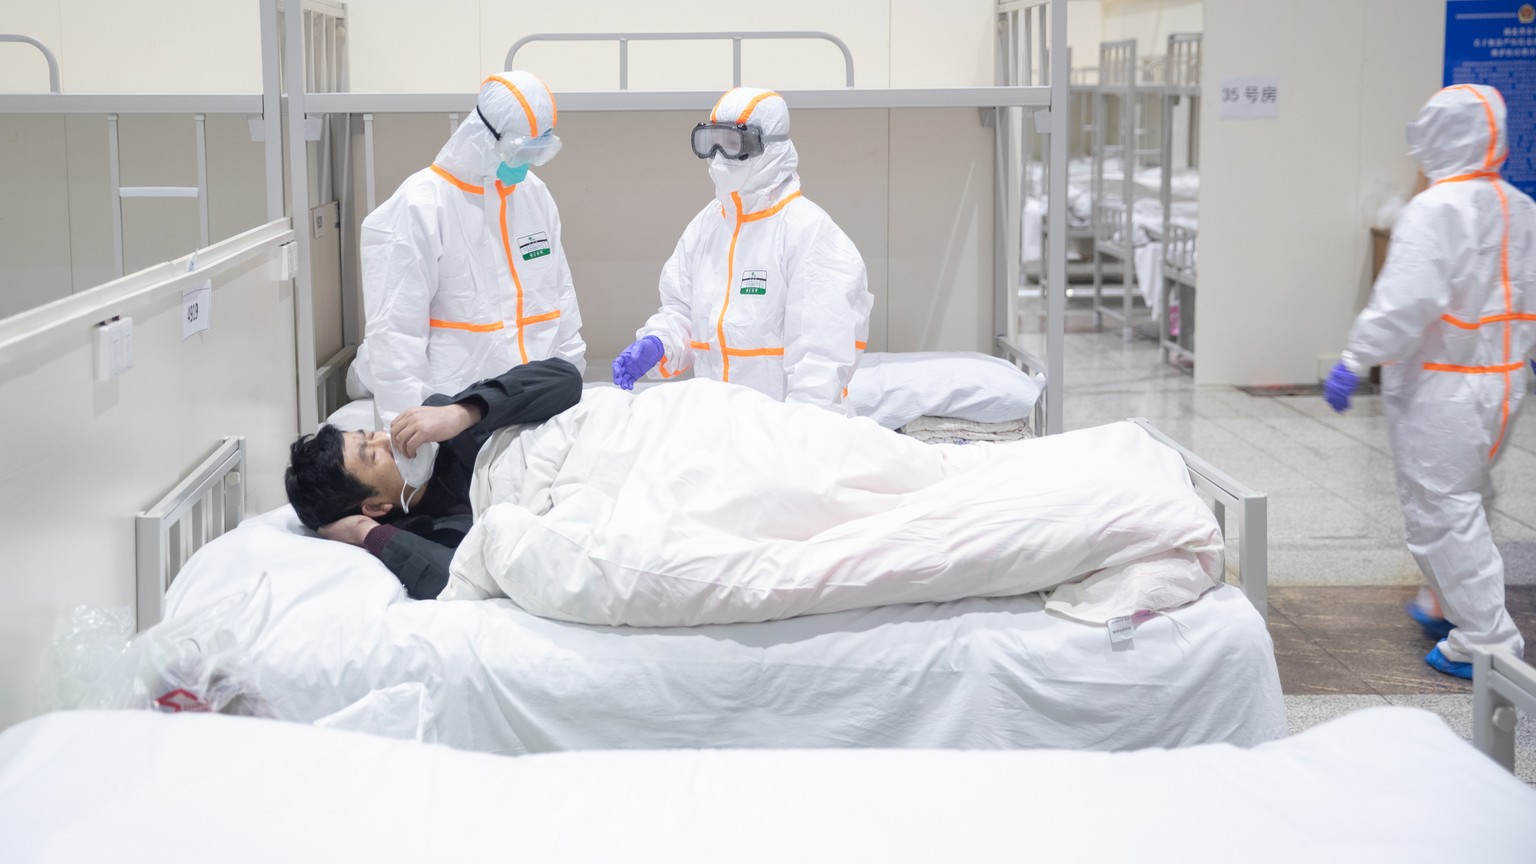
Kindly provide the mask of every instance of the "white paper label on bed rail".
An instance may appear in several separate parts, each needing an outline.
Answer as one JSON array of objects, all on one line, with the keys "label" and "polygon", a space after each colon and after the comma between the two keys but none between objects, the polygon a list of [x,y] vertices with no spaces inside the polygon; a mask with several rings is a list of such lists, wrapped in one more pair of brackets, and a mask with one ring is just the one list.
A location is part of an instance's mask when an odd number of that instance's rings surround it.
[{"label": "white paper label on bed rail", "polygon": [[1221,78],[1218,92],[1219,118],[1223,120],[1234,119],[1273,119],[1278,117],[1278,78],[1274,76],[1235,76]]},{"label": "white paper label on bed rail", "polygon": [[1110,619],[1107,623],[1112,645],[1128,641],[1132,638],[1134,631],[1133,620],[1132,616],[1123,616]]},{"label": "white paper label on bed rail", "polygon": [[183,340],[187,339],[194,334],[206,330],[210,327],[211,280],[206,280],[202,283],[184,290],[182,304]]}]

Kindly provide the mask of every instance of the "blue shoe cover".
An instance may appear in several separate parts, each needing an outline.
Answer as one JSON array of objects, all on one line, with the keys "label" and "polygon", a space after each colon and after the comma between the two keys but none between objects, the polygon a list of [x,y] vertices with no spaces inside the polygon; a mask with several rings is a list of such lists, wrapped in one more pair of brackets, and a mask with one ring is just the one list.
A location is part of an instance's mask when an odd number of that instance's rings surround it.
[{"label": "blue shoe cover", "polygon": [[1454,626],[1446,619],[1433,617],[1424,611],[1416,602],[1410,601],[1405,608],[1408,616],[1414,621],[1420,625],[1425,635],[1438,640],[1446,638]]},{"label": "blue shoe cover", "polygon": [[1444,656],[1437,645],[1425,657],[1425,661],[1429,666],[1442,673],[1469,680],[1473,679],[1473,664],[1469,662],[1459,662],[1451,661]]}]

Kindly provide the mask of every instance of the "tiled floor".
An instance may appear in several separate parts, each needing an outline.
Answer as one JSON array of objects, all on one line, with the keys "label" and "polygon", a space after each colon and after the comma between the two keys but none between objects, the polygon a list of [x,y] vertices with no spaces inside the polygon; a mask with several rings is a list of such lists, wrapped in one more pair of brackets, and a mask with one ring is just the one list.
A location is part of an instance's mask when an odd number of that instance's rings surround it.
[{"label": "tiled floor", "polygon": [[[1069,309],[1064,363],[1065,429],[1081,428],[1127,417],[1143,417],[1235,478],[1268,495],[1270,622],[1292,733],[1369,705],[1409,704],[1435,712],[1466,738],[1471,734],[1470,685],[1428,669],[1421,658],[1432,645],[1401,611],[1423,579],[1402,541],[1402,525],[1379,396],[1357,396],[1351,412],[1336,415],[1318,396],[1250,396],[1234,388],[1195,388],[1191,375],[1161,363],[1156,344],[1146,340],[1123,341],[1116,326],[1095,333],[1091,311]],[[1510,609],[1526,638],[1536,640],[1536,479],[1536,422],[1516,423],[1494,477],[1496,491],[1489,518],[1506,559]],[[1536,719],[1524,717],[1517,732],[1517,769],[1523,780],[1536,784]],[[1025,335],[1024,346],[1042,351],[1039,338]],[[1040,321],[1030,315],[1022,326],[1038,330]]]}]

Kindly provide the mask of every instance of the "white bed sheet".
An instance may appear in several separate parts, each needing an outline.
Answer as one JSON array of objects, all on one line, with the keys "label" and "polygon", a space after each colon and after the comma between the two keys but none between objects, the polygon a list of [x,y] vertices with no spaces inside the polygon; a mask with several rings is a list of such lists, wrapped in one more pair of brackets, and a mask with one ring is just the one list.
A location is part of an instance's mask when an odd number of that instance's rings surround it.
[{"label": "white bed sheet", "polygon": [[1417,709],[1381,707],[1338,719],[1291,738],[1246,750],[1223,745],[1130,753],[894,751],[890,750],[591,752],[508,759],[278,722],[210,715],[82,712],[41,717],[0,734],[0,861],[37,861],[391,862],[524,860],[538,862],[932,862],[937,861],[1212,862],[1385,861],[1428,864],[1529,861],[1536,846],[1536,793],[1456,737],[1437,717]]},{"label": "white bed sheet", "polygon": [[1284,709],[1271,641],[1262,619],[1237,589],[1225,585],[1185,609],[1139,622],[1132,642],[1112,647],[1106,630],[1046,613],[1039,595],[887,607],[753,624],[650,630],[574,625],[533,617],[504,600],[452,603],[411,601],[383,565],[362,550],[307,536],[288,507],[254,518],[200,550],[179,575],[167,597],[167,619],[198,615],[228,597],[257,595],[266,620],[236,622],[235,633],[249,649],[263,693],[284,718],[311,722],[385,687],[421,681],[435,710],[426,725],[428,737],[460,748],[508,753],[607,748],[878,746],[984,748],[1054,747],[1120,749],[1226,741],[1248,746],[1284,734]]}]

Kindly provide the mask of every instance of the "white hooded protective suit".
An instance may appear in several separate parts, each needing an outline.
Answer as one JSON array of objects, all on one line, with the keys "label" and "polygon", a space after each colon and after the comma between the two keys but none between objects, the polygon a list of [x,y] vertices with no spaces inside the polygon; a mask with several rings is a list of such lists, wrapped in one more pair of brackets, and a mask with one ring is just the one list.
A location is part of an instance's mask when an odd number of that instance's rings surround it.
[{"label": "white hooded protective suit", "polygon": [[1410,201],[1394,227],[1388,256],[1369,303],[1349,331],[1347,362],[1358,375],[1373,364],[1382,364],[1383,400],[1396,467],[1409,548],[1441,600],[1444,614],[1456,627],[1439,648],[1453,663],[1470,661],[1469,646],[1523,649],[1521,636],[1504,606],[1504,569],[1487,521],[1483,497],[1491,466],[1503,449],[1526,386],[1526,357],[1536,343],[1536,203],[1500,178],[1498,168],[1507,154],[1505,107],[1499,92],[1489,86],[1455,85],[1434,95],[1407,129],[1409,150],[1433,185]]},{"label": "white hooded protective suit", "polygon": [[[692,367],[696,376],[741,384],[782,401],[811,403],[845,413],[845,390],[867,341],[872,296],[867,289],[866,267],[853,243],[822,209],[801,195],[797,153],[791,140],[766,143],[762,154],[739,162],[716,154],[708,160],[717,197],[690,221],[660,277],[661,308],[637,333],[637,339],[655,334],[664,345],[665,357],[649,374],[669,379]],[[775,92],[739,87],[724,94],[711,115],[711,121],[753,125],[769,136],[789,135],[787,104]]]},{"label": "white hooded protective suit", "polygon": [[433,392],[453,394],[469,384],[532,360],[560,357],[583,369],[585,347],[572,279],[561,244],[561,223],[555,203],[544,184],[530,172],[516,185],[506,186],[495,176],[502,163],[489,123],[507,136],[535,136],[554,127],[558,113],[551,93],[535,75],[515,70],[489,76],[481,88],[477,107],[457,128],[431,166],[412,175],[362,223],[360,246],[366,329],[355,363],[361,383],[372,393],[384,429],[399,412],[418,405]]}]

